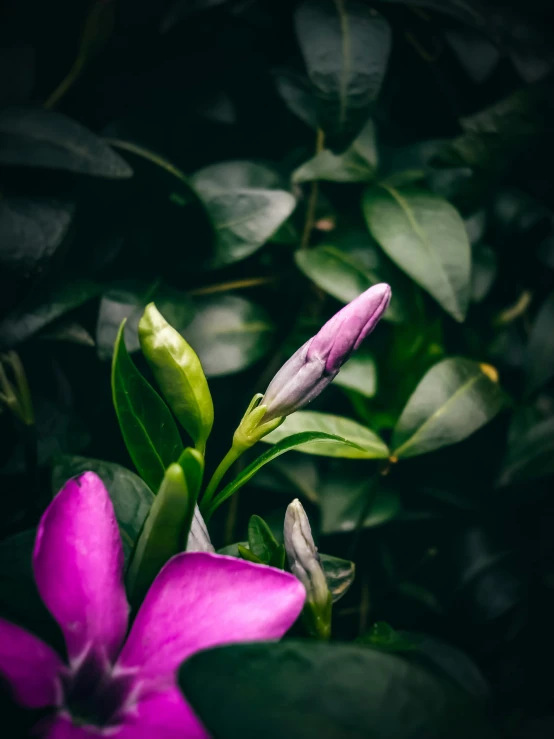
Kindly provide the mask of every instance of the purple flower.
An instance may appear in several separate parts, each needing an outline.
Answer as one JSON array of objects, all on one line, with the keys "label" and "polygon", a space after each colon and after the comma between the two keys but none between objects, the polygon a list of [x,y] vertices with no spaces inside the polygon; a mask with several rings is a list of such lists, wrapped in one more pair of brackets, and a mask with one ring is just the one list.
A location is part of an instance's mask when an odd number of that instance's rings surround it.
[{"label": "purple flower", "polygon": [[285,363],[272,380],[260,404],[268,408],[263,418],[264,423],[275,418],[287,416],[305,406],[322,392],[332,381],[351,354],[374,329],[390,302],[391,292],[389,285],[383,283],[373,286],[352,301],[332,317],[315,336],[308,341]]},{"label": "purple flower", "polygon": [[38,528],[33,557],[34,570],[38,591],[64,634],[68,660],[66,665],[52,648],[22,628],[0,618],[0,673],[7,679],[18,702],[31,709],[52,707],[53,713],[36,726],[37,734],[50,739],[85,739],[102,736],[116,739],[205,739],[208,735],[177,687],[176,671],[180,663],[196,651],[229,642],[280,638],[296,620],[306,599],[303,585],[293,576],[275,569],[216,554],[201,552],[178,554],[165,565],[150,588],[126,639],[129,611],[123,583],[123,551],[113,507],[102,481],[89,471],[67,483],[44,513]]}]

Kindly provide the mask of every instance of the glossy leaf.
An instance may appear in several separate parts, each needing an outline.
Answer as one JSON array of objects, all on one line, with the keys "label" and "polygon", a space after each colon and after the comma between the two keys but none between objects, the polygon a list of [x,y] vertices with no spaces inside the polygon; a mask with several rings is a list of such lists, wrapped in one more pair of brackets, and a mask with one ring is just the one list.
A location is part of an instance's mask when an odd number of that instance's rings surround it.
[{"label": "glossy leaf", "polygon": [[81,174],[114,179],[130,178],[134,171],[103,139],[98,137],[79,123],[59,113],[38,108],[11,107],[0,112],[0,162],[3,164],[65,170]]},{"label": "glossy leaf", "polygon": [[333,444],[326,441],[322,444],[316,441],[304,445],[298,450],[310,454],[332,457],[340,457],[354,459],[386,459],[389,455],[388,447],[378,435],[355,421],[344,417],[320,412],[301,410],[288,417],[283,424],[261,440],[264,442],[274,444],[281,442],[294,435],[306,432],[320,432],[347,440],[353,444],[347,447],[343,443]]},{"label": "glossy leaf", "polygon": [[81,474],[86,471],[93,471],[101,478],[109,493],[113,504],[121,535],[126,562],[127,564],[146,517],[154,500],[154,496],[152,492],[142,479],[132,472],[118,464],[101,460],[76,456],[62,455],[55,459],[52,468],[52,493],[55,495],[69,479]]},{"label": "glossy leaf", "polygon": [[351,587],[355,577],[355,563],[351,561],[320,553],[320,561],[324,571],[332,598],[332,602],[335,603],[341,599]]},{"label": "glossy leaf", "polygon": [[468,359],[453,358],[442,361],[432,367],[420,382],[408,401],[394,429],[392,441],[393,455],[399,458],[420,455],[463,440],[492,419],[504,405],[505,397],[499,385],[496,370],[489,365],[483,365]]},{"label": "glossy leaf", "polygon": [[430,293],[444,309],[460,322],[465,319],[470,293],[471,267],[471,249],[463,221],[455,208],[439,196],[417,189],[398,190],[389,185],[378,189],[366,190],[363,200],[364,212],[370,231],[390,258],[422,287]]},{"label": "glossy leaf", "polygon": [[343,148],[355,137],[367,119],[371,105],[378,96],[385,74],[391,47],[391,30],[387,21],[375,11],[358,0],[343,1],[325,0],[304,0],[295,11],[295,27],[298,40],[306,65],[306,69],[317,95],[319,126]]},{"label": "glossy leaf", "polygon": [[219,267],[239,261],[249,256],[266,243],[292,213],[296,204],[295,198],[289,193],[280,189],[275,189],[277,182],[267,182],[267,169],[246,161],[239,161],[213,165],[197,172],[190,181],[204,204],[216,232],[216,254],[210,261],[210,266]]},{"label": "glossy leaf", "polygon": [[30,295],[28,300],[23,303],[21,307],[9,314],[0,324],[0,349],[12,347],[25,341],[52,322],[96,296],[101,290],[101,285],[94,281],[68,274],[64,274],[54,283]]},{"label": "glossy leaf", "polygon": [[195,317],[182,333],[198,355],[205,373],[207,377],[221,376],[241,371],[258,360],[267,353],[273,344],[274,326],[265,311],[254,303],[235,295],[214,296],[194,300]]},{"label": "glossy leaf", "polygon": [[554,419],[548,418],[530,426],[512,438],[507,449],[498,480],[500,486],[529,482],[554,475]]},{"label": "glossy leaf", "polygon": [[300,451],[304,445],[317,443],[322,447],[328,443],[336,448],[341,445],[357,448],[356,444],[349,440],[327,433],[314,431],[294,434],[280,441],[250,464],[231,482],[224,487],[216,496],[208,513],[210,513],[224,501],[244,485],[265,465],[286,452],[292,450]]},{"label": "glossy leaf", "polygon": [[347,389],[355,391],[368,398],[372,397],[376,394],[377,386],[377,370],[374,357],[361,347],[343,366],[333,382],[334,384]]},{"label": "glossy leaf", "polygon": [[121,431],[129,454],[141,476],[153,492],[157,491],[162,481],[167,467],[178,459],[183,447],[176,424],[168,408],[157,393],[135,367],[125,347],[123,336],[124,324],[122,324],[117,337],[112,366],[112,388],[113,400]]},{"label": "glossy leaf", "polygon": [[530,333],[528,346],[525,356],[525,367],[527,378],[527,392],[534,392],[551,380],[554,374],[554,293],[553,291],[542,304],[536,316]]},{"label": "glossy leaf", "polygon": [[374,179],[377,169],[377,161],[378,157],[375,138],[374,123],[370,120],[364,127],[358,136],[343,154],[335,154],[329,149],[324,150],[295,170],[292,176],[293,182],[300,183],[310,181],[325,180],[335,182],[368,182]]},{"label": "glossy leaf", "polygon": [[221,647],[196,654],[181,666],[178,679],[181,688],[210,733],[224,739],[254,739],[262,734],[269,739],[317,737],[321,739],[365,739],[372,736],[412,739],[465,739],[469,736],[479,739],[492,736],[490,729],[469,697],[450,682],[397,655],[359,645],[323,644],[311,641],[287,641],[282,642]]},{"label": "glossy leaf", "polygon": [[315,91],[310,81],[305,75],[300,74],[295,70],[284,67],[280,67],[272,70],[272,74],[277,91],[290,111],[307,125],[314,129],[318,127],[317,112],[317,101]]}]

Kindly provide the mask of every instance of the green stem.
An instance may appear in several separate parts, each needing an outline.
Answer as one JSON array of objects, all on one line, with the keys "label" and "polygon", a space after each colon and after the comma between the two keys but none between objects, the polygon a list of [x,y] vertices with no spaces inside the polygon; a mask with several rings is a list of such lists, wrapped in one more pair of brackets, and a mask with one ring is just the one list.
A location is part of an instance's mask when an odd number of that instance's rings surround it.
[{"label": "green stem", "polygon": [[200,505],[203,516],[207,519],[209,519],[208,513],[212,499],[220,482],[225,474],[231,466],[241,455],[246,450],[238,445],[233,444],[214,472],[207,486]]}]

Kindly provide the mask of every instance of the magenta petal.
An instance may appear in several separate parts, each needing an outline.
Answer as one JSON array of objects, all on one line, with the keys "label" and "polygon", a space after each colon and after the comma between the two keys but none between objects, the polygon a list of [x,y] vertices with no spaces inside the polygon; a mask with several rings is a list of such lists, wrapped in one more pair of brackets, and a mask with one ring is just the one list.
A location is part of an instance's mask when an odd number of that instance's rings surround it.
[{"label": "magenta petal", "polygon": [[127,719],[121,733],[116,735],[118,739],[209,739],[209,735],[177,687],[172,687],[161,693],[157,693],[139,702],[135,714]]},{"label": "magenta petal", "polygon": [[52,720],[47,720],[41,725],[39,725],[36,735],[45,739],[98,739],[105,736],[114,739],[120,739],[120,734],[119,730],[108,729],[104,730],[90,726],[74,724],[69,716],[65,715],[60,715]]},{"label": "magenta petal", "polygon": [[31,708],[40,708],[57,705],[61,688],[58,677],[63,664],[54,650],[31,633],[20,627],[0,618],[0,676],[4,677],[12,688],[15,700],[24,706]]},{"label": "magenta petal", "polygon": [[299,581],[291,575],[276,569],[221,555],[197,552],[177,555],[165,565],[153,583],[139,611],[118,663],[123,667],[140,666],[141,677],[169,686],[174,684],[176,669],[187,657],[199,650],[226,643],[279,638],[289,629],[299,615],[305,601],[305,590]]},{"label": "magenta petal", "polygon": [[63,631],[70,660],[76,660],[89,646],[100,658],[113,660],[118,652],[127,628],[128,609],[123,582],[123,550],[113,507],[107,491],[99,477],[91,472],[87,472],[67,482],[48,507],[39,524],[33,560],[36,583],[43,600]]}]

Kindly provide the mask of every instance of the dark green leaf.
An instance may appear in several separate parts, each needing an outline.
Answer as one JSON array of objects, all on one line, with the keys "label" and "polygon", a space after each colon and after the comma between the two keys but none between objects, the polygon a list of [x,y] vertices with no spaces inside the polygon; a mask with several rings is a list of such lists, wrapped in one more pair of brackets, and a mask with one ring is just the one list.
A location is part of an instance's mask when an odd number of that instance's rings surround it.
[{"label": "dark green leaf", "polygon": [[112,386],[113,400],[121,431],[128,451],[139,473],[154,493],[157,491],[167,468],[170,464],[177,461],[184,448],[173,417],[162,399],[136,368],[126,350],[123,336],[124,324],[122,324],[117,337],[112,366]]},{"label": "dark green leaf", "polygon": [[121,535],[126,562],[128,562],[138,536],[154,499],[154,495],[150,489],[136,474],[117,464],[100,460],[76,456],[63,455],[54,460],[52,471],[52,491],[55,495],[69,479],[88,471],[94,472],[101,478],[109,493],[113,504]]},{"label": "dark green leaf", "polygon": [[554,419],[550,418],[533,425],[511,439],[505,456],[499,476],[498,485],[503,486],[528,482],[553,475],[554,471]]},{"label": "dark green leaf", "polygon": [[[339,457],[355,459],[385,459],[390,455],[386,443],[376,433],[352,420],[344,417],[313,411],[299,411],[289,416],[279,427],[263,438],[264,442],[273,444],[281,442],[295,434],[307,432],[322,432],[329,437],[333,436],[340,439],[339,444],[333,445],[327,439],[321,444],[317,442],[305,444],[298,450],[310,454],[332,457]],[[346,447],[343,442],[344,438],[352,444]]]},{"label": "dark green leaf", "polygon": [[182,333],[198,355],[202,364],[206,376],[211,377],[230,374],[241,371],[258,360],[267,353],[273,344],[274,326],[265,311],[257,305],[241,297],[232,295],[216,296],[194,300],[195,317]]},{"label": "dark green leaf", "polygon": [[460,322],[464,320],[469,300],[471,272],[471,249],[463,221],[454,207],[441,197],[421,190],[414,189],[398,190],[388,185],[380,188],[369,189],[364,193],[363,208],[370,231],[390,258],[422,287],[430,293],[444,309]]},{"label": "dark green leaf", "polygon": [[320,561],[324,571],[327,580],[327,584],[331,593],[333,603],[337,602],[344,596],[351,586],[355,577],[355,563],[351,561],[320,553]]},{"label": "dark green leaf", "polygon": [[94,297],[101,291],[101,285],[88,279],[65,274],[53,284],[37,293],[33,293],[21,307],[6,317],[0,324],[0,349],[12,347],[25,341],[50,323]]},{"label": "dark green leaf", "polygon": [[296,203],[295,199],[290,193],[276,188],[280,179],[266,167],[247,161],[235,161],[213,165],[197,172],[190,181],[202,200],[214,226],[217,236],[215,257],[209,262],[211,267],[220,267],[241,260],[249,256],[266,243],[292,213]]},{"label": "dark green leaf", "polygon": [[248,526],[248,542],[250,551],[261,563],[283,569],[285,562],[285,551],[284,546],[277,541],[273,535],[269,527],[261,517],[254,515],[250,519]]},{"label": "dark green leaf", "polygon": [[469,698],[451,683],[397,655],[356,645],[324,644],[307,641],[287,641],[280,643],[253,644],[221,647],[196,654],[180,667],[179,680],[181,688],[210,733],[222,739],[257,739],[262,735],[268,739],[305,739],[312,736],[321,739],[366,739],[370,737],[401,737],[405,739],[483,739],[492,735],[489,726]]},{"label": "dark green leaf", "polygon": [[491,420],[502,408],[505,398],[498,384],[496,370],[489,365],[484,365],[467,359],[451,358],[442,361],[432,367],[420,382],[408,401],[394,430],[392,439],[393,455],[400,458],[419,455],[461,441]]},{"label": "dark green leaf", "polygon": [[59,113],[39,108],[11,107],[0,112],[0,162],[4,164],[66,170],[87,175],[116,179],[132,177],[133,172],[129,165],[110,148],[108,144],[80,124]]},{"label": "dark green leaf", "polygon": [[293,182],[300,183],[310,181],[325,180],[335,182],[368,182],[374,179],[377,169],[377,152],[373,122],[369,120],[360,133],[344,153],[334,154],[331,150],[326,149],[296,169],[292,176]]},{"label": "dark green leaf", "polygon": [[550,381],[554,374],[554,291],[545,300],[536,316],[530,333],[528,346],[525,356],[525,367],[527,378],[527,392],[534,392]]},{"label": "dark green leaf", "polygon": [[378,96],[386,70],[391,47],[391,30],[387,21],[375,11],[358,0],[343,1],[325,0],[304,0],[296,10],[295,21],[296,32],[308,73],[317,95],[319,125],[339,147],[343,148],[357,135],[368,116],[371,105]]},{"label": "dark green leaf", "polygon": [[273,76],[276,88],[279,94],[291,112],[310,127],[316,129],[318,124],[317,115],[317,101],[314,89],[308,78],[292,69],[281,67],[273,70]]},{"label": "dark green leaf", "polygon": [[497,270],[497,263],[496,254],[493,249],[486,245],[481,243],[473,244],[472,251],[472,269],[471,292],[471,300],[477,303],[482,301],[488,294],[496,278]]},{"label": "dark green leaf", "polygon": [[333,382],[334,384],[347,389],[355,391],[368,398],[372,397],[376,394],[377,388],[376,364],[373,356],[361,348],[343,366]]},{"label": "dark green leaf", "polygon": [[232,495],[252,478],[260,468],[282,454],[293,449],[299,451],[303,445],[316,443],[320,445],[327,444],[333,445],[335,449],[339,444],[357,448],[355,443],[337,436],[321,432],[306,432],[294,434],[280,441],[249,465],[231,482],[227,485],[217,494],[214,502],[219,506],[222,502]]},{"label": "dark green leaf", "polygon": [[393,629],[390,625],[385,622],[376,622],[368,633],[357,640],[360,643],[367,644],[375,648],[391,652],[404,652],[416,649],[415,644],[403,635]]}]

